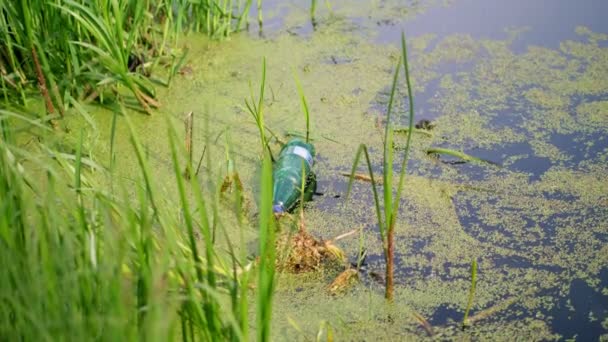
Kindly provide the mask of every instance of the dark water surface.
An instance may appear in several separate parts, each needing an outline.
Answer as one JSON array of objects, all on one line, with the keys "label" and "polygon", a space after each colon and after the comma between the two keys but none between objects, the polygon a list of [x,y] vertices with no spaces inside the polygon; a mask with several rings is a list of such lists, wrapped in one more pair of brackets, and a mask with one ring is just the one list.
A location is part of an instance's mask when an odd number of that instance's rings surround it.
[{"label": "dark water surface", "polygon": [[[468,266],[474,256],[480,263],[477,305],[473,310],[473,315],[518,295],[522,299],[478,324],[483,326],[472,332],[473,338],[503,337],[500,326],[508,326],[506,334],[517,332],[519,339],[557,339],[596,340],[607,337],[608,327],[608,166],[608,35],[608,1],[539,0],[535,1],[457,0],[453,1],[331,1],[331,12],[319,1],[315,27],[307,17],[309,3],[298,1],[263,1],[266,17],[262,34],[253,22],[249,30],[254,39],[279,40],[282,35],[298,36],[305,42],[329,31],[364,39],[372,46],[398,46],[402,29],[406,34],[411,51],[410,60],[415,86],[416,116],[437,122],[434,138],[415,137],[415,149],[423,151],[426,145],[451,148],[500,164],[502,168],[471,164],[452,164],[427,158],[423,152],[414,152],[409,171],[415,185],[427,187],[418,194],[416,186],[403,199],[402,227],[397,230],[397,266],[398,296],[425,315],[436,326],[455,325],[460,319],[470,276]],[[319,149],[319,186],[324,195],[311,204],[311,211],[321,217],[329,212],[365,226],[367,242],[377,247],[378,239],[368,184],[355,184],[354,201],[368,204],[368,211],[344,210],[345,180],[332,175],[352,165],[331,163],[334,151]],[[336,46],[317,61],[338,68],[357,68],[365,53]],[[383,272],[384,259],[377,249],[368,258],[362,284],[379,292],[382,287],[369,274]],[[383,85],[365,108],[371,122],[385,114],[390,84]],[[354,97],[366,89],[365,80],[351,87]],[[405,124],[405,103],[398,103],[401,124]],[[380,172],[382,164],[376,157],[373,167]],[[373,154],[379,154],[379,146],[373,146]]]},{"label": "dark water surface", "polygon": [[[259,193],[259,133],[242,101],[258,91],[263,57],[266,61],[265,121],[268,127],[286,140],[286,132],[305,130],[293,73],[299,76],[311,113],[311,135],[317,151],[318,196],[305,207],[305,223],[311,235],[327,241],[352,230],[362,230],[362,240],[355,236],[335,242],[353,262],[361,244],[369,252],[358,283],[340,295],[330,295],[326,288],[340,272],[328,267],[312,274],[280,274],[274,299],[272,340],[315,340],[323,323],[331,325],[337,340],[397,341],[430,338],[417,317],[424,317],[432,325],[436,340],[608,340],[608,19],[608,1],[390,0],[332,0],[330,11],[325,0],[318,0],[315,26],[309,18],[309,0],[263,0],[264,28],[259,31],[254,1],[247,33],[236,33],[220,43],[195,34],[182,38],[189,50],[188,73],[177,75],[171,88],[158,88],[164,111],[182,128],[184,113],[195,112],[194,157],[205,155],[200,176],[206,195],[215,194],[214,182],[225,178],[227,158],[231,158],[244,186],[246,224],[236,220],[230,199],[223,198],[217,208],[219,221],[235,244],[257,245],[257,200]],[[400,57],[400,31],[406,32],[414,94],[416,120],[429,119],[436,125],[429,136],[414,134],[403,198],[396,226],[395,305],[388,305],[383,297],[384,261],[370,183],[355,181],[347,202],[347,178],[340,174],[350,171],[359,144],[366,143],[376,175],[382,174],[382,138],[393,71]],[[151,170],[168,203],[179,203],[169,149],[159,133],[167,130],[164,116],[131,116],[150,158]],[[470,287],[472,259],[479,261],[477,290],[470,314],[478,320],[464,332],[460,328]],[[449,157],[432,158],[425,151],[432,147],[450,148],[499,164],[468,163]],[[400,79],[394,111],[394,125],[407,125],[406,87]],[[136,158],[120,150],[116,163],[125,179],[140,173]],[[406,135],[396,132],[394,170],[398,173]],[[117,146],[130,145],[126,125],[117,125]],[[100,146],[99,154],[106,156],[108,146]],[[357,172],[368,172],[361,163]]]},{"label": "dark water surface", "polygon": [[[403,29],[411,36],[423,34],[434,33],[440,36],[445,36],[456,33],[467,33],[476,38],[491,38],[500,39],[505,37],[505,28],[526,29],[526,35],[514,42],[514,51],[525,51],[529,45],[534,45],[557,48],[561,42],[567,39],[576,39],[580,38],[574,33],[576,27],[583,25],[595,32],[608,32],[608,27],[604,13],[608,13],[608,2],[600,1],[536,0],[529,1],[523,0],[506,1],[492,0],[488,1],[478,0],[455,0],[451,5],[432,8],[413,19],[399,25],[399,29]],[[389,43],[397,41],[399,37],[399,30],[392,30],[385,26],[380,26],[379,42]]]}]

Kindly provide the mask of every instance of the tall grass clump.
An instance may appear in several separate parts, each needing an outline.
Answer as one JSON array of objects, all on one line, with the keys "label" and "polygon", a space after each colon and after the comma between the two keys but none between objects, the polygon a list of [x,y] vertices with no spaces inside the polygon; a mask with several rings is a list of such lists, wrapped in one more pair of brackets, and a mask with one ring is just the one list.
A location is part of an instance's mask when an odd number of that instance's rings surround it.
[{"label": "tall grass clump", "polygon": [[[409,155],[412,134],[414,123],[414,108],[409,71],[405,36],[402,32],[401,41],[402,57],[396,66],[387,111],[387,121],[384,134],[383,149],[383,210],[382,210],[377,188],[366,144],[360,145],[356,154],[349,181],[347,199],[351,189],[355,172],[362,154],[364,154],[371,180],[375,209],[380,233],[383,244],[383,249],[386,265],[386,281],[385,296],[388,301],[393,301],[394,283],[394,230],[399,211],[400,204]],[[393,165],[394,160],[393,149],[393,134],[392,109],[398,81],[398,77],[401,63],[403,63],[404,71],[408,94],[409,112],[409,126],[406,145],[399,173],[399,180],[396,193],[393,193],[393,178],[394,174]]]},{"label": "tall grass clump", "polygon": [[[247,312],[248,284],[244,276],[253,271],[242,260],[226,263],[223,255],[211,242],[211,216],[208,211],[209,199],[204,198],[190,162],[186,166],[191,178],[190,188],[185,182],[179,162],[189,159],[168,119],[168,134],[178,198],[177,204],[167,200],[156,186],[142,145],[132,128],[128,116],[124,119],[130,130],[134,157],[138,159],[140,176],[127,184],[114,180],[117,191],[107,190],[95,182],[104,171],[89,159],[81,133],[74,154],[59,153],[42,141],[24,151],[15,144],[14,134],[21,125],[34,126],[40,131],[51,131],[46,126],[19,113],[0,110],[0,269],[0,336],[9,340],[178,340],[240,341],[248,339],[249,316]],[[260,215],[260,230],[264,241],[258,287],[260,300],[257,316],[260,320],[259,340],[268,340],[273,286],[273,221],[263,210]],[[263,189],[272,183],[266,160],[262,179]],[[271,194],[263,191],[261,206],[271,211]]]},{"label": "tall grass clump", "polygon": [[254,120],[257,127],[261,143],[261,152],[263,156],[267,151],[272,161],[274,160],[269,144],[270,139],[267,137],[266,132],[269,129],[265,126],[264,119],[264,96],[266,81],[266,60],[264,56],[262,63],[262,73],[260,83],[260,89],[258,98],[256,102],[253,92],[253,88],[251,83],[249,84],[250,92],[250,100],[245,99],[246,110],[250,113]]},{"label": "tall grass clump", "polygon": [[[39,94],[46,106],[47,114],[54,116],[62,115],[74,100],[82,102],[97,101],[111,105],[117,101],[147,113],[160,105],[155,98],[154,83],[168,84],[162,78],[170,79],[180,61],[180,50],[168,47],[177,44],[179,36],[187,32],[202,32],[217,38],[226,37],[237,28],[242,17],[248,15],[243,10],[239,0],[166,1],[162,0],[141,1],[135,0],[17,0],[0,2],[0,84],[4,101],[27,105],[32,95]],[[160,64],[169,64],[167,69],[160,68]]]}]

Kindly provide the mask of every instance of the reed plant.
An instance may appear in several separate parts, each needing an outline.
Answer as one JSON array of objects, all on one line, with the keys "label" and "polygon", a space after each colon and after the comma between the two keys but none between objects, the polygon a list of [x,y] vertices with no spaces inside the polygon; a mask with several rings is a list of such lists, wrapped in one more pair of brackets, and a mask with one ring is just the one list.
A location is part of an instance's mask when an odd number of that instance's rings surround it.
[{"label": "reed plant", "polygon": [[12,102],[27,106],[29,97],[38,92],[46,105],[47,113],[55,116],[62,115],[74,98],[80,101],[121,102],[148,113],[159,104],[155,97],[154,85],[150,73],[158,71],[159,60],[170,60],[169,79],[183,59],[175,58],[176,50],[167,48],[172,42],[177,43],[179,36],[187,32],[202,32],[218,38],[230,35],[247,14],[241,7],[240,0],[167,1],[163,0],[142,1],[132,0],[19,0],[0,2],[0,93],[6,103]]},{"label": "reed plant", "polygon": [[[394,231],[399,211],[410,148],[412,133],[414,125],[414,106],[409,71],[405,36],[402,32],[401,41],[402,55],[396,66],[387,110],[387,117],[383,145],[383,175],[382,179],[383,211],[381,205],[367,147],[364,143],[360,145],[355,156],[350,176],[347,193],[347,199],[350,193],[358,164],[362,154],[364,155],[371,181],[376,214],[379,230],[383,244],[383,249],[386,265],[386,279],[385,296],[388,301],[393,301],[394,285]],[[404,74],[407,87],[409,108],[409,125],[406,144],[399,172],[399,180],[396,193],[393,193],[394,162],[393,139],[393,125],[392,118],[393,104],[398,82],[401,63],[403,62]]]},{"label": "reed plant", "polygon": [[253,0],[245,0],[244,6],[240,16],[238,17],[236,27],[236,31],[240,31],[243,26],[243,25],[248,26],[249,25],[248,20],[248,14],[250,10],[252,3]]},{"label": "reed plant", "polygon": [[476,258],[471,263],[471,284],[470,288],[466,307],[462,323],[462,329],[464,330],[470,323],[468,319],[470,310],[472,306],[475,294],[477,281],[477,269],[478,267]]}]

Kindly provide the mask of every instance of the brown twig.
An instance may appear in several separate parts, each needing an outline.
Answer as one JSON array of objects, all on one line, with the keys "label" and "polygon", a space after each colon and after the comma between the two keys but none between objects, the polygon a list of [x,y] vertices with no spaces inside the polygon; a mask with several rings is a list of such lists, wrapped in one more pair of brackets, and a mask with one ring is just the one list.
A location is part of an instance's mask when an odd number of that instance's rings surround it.
[{"label": "brown twig", "polygon": [[155,108],[159,108],[161,106],[160,102],[140,91],[137,92],[142,96],[146,103]]},{"label": "brown twig", "polygon": [[328,241],[332,242],[332,243],[337,241],[355,234],[359,231],[359,229],[355,229],[340,235]]},{"label": "brown twig", "polygon": [[416,321],[420,324],[431,338],[434,334],[431,324],[425,319],[422,315],[415,311],[413,311],[412,314]]},{"label": "brown twig", "polygon": [[144,110],[144,111],[146,114],[150,115],[152,114],[150,106],[148,104],[143,96],[144,94],[138,90],[134,90],[134,95]]},{"label": "brown twig", "polygon": [[[358,180],[370,182],[372,181],[370,176],[363,174],[356,173],[353,175],[353,179]],[[383,182],[383,178],[381,177],[375,177],[374,180],[376,184],[382,184]],[[351,175],[350,173],[342,172],[341,175],[343,176],[350,177]]]},{"label": "brown twig", "polygon": [[506,309],[510,306],[517,302],[518,297],[510,297],[505,300],[486,309],[481,311],[467,319],[467,323],[471,325],[476,322],[486,319],[498,312]]}]

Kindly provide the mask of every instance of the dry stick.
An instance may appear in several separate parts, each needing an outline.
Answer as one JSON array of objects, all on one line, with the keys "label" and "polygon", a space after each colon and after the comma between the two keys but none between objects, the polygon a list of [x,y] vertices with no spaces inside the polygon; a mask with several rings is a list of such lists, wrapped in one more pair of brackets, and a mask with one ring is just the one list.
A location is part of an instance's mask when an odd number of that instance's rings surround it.
[{"label": "dry stick", "polygon": [[160,103],[160,102],[151,97],[140,91],[138,91],[140,95],[145,101],[148,104],[155,108],[159,108],[161,104]]},{"label": "dry stick", "polygon": [[520,298],[516,296],[508,298],[502,302],[488,308],[468,318],[467,322],[471,325],[476,322],[483,320],[498,312],[506,309],[510,306],[514,304]]},{"label": "dry stick", "polygon": [[[502,192],[497,191],[499,190],[485,188],[483,187],[475,186],[467,184],[455,184],[452,186],[459,190],[469,190],[474,191],[494,193],[502,194],[506,194],[508,193]],[[368,182],[372,181],[371,177],[366,174],[356,173],[353,175],[353,179]],[[384,182],[382,177],[375,176],[374,179],[375,184],[381,185]],[[343,172],[339,174],[346,177],[350,177],[352,175],[349,173]],[[515,194],[508,194],[512,196]],[[522,195],[517,195],[520,196],[527,197]],[[531,196],[527,196],[528,197],[532,198]]]},{"label": "dry stick", "polygon": [[186,167],[183,176],[188,180],[190,179],[190,175],[189,168],[191,168],[193,156],[192,146],[193,132],[193,112],[191,111],[186,115],[185,122],[185,129],[186,133],[185,140],[186,151],[188,155],[188,159]]},{"label": "dry stick", "polygon": [[479,321],[486,319],[495,314],[508,308],[512,305],[526,297],[535,296],[539,290],[535,288],[531,288],[521,294],[513,296],[506,299],[501,302],[481,311],[474,315],[468,318],[467,322],[471,325]]},{"label": "dry stick", "polygon": [[[356,173],[353,175],[353,179],[358,180],[364,181],[371,182],[371,177],[367,176],[369,175]],[[382,177],[374,177],[374,180],[376,184],[381,184],[384,182],[383,181]],[[341,175],[343,176],[350,177],[351,175],[350,173],[342,172]]]},{"label": "dry stick", "polygon": [[138,90],[134,90],[134,95],[140,104],[143,108],[146,114],[150,115],[152,114],[151,109],[148,103],[143,96],[144,94]]},{"label": "dry stick", "polygon": [[344,238],[348,237],[357,233],[358,231],[359,233],[359,229],[355,229],[340,235],[328,241],[331,242],[335,242]]},{"label": "dry stick", "polygon": [[424,329],[427,333],[431,338],[434,334],[432,327],[432,326],[422,315],[415,311],[413,311],[412,314],[413,316],[416,320]]}]

